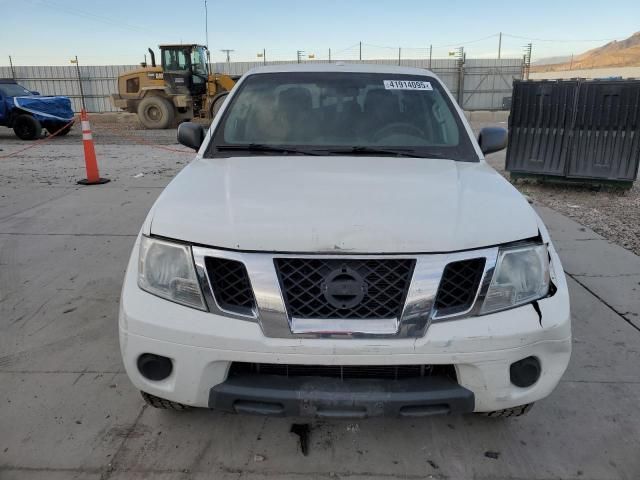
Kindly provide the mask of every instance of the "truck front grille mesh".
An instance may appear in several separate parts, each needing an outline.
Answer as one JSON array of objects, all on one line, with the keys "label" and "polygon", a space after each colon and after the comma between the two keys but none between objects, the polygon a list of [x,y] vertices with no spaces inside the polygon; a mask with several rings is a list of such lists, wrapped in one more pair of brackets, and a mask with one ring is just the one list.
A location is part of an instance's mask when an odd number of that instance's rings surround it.
[{"label": "truck front grille mesh", "polygon": [[222,309],[241,314],[250,315],[256,306],[253,292],[246,269],[243,263],[238,261],[212,257],[207,257],[205,262],[213,293],[217,303]]},{"label": "truck front grille mesh", "polygon": [[439,316],[450,315],[464,312],[472,306],[482,278],[486,259],[484,258],[478,258],[449,263],[444,270],[436,298],[435,305],[436,314]]},{"label": "truck front grille mesh", "polygon": [[[276,258],[275,263],[289,317],[312,319],[377,319],[400,318],[416,260],[407,259],[332,259]],[[350,280],[355,284],[362,284],[363,296],[359,299],[350,298],[343,306],[338,302],[332,302],[327,296],[327,284],[338,278],[341,271],[351,272]]]}]

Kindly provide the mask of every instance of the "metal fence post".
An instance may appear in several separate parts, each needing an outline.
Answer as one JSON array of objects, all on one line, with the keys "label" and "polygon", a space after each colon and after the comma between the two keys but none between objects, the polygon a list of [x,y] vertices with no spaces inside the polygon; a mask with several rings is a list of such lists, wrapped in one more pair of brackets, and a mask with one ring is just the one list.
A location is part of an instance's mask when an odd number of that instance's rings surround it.
[{"label": "metal fence post", "polygon": [[76,55],[74,60],[71,60],[71,63],[75,63],[77,75],[80,91],[82,106],[82,110],[86,112],[86,108],[85,99],[82,82],[78,59],[77,55]]},{"label": "metal fence post", "polygon": [[464,101],[464,67],[465,59],[464,48],[460,46],[459,50],[458,69],[458,83],[457,100],[460,107],[462,108]]},{"label": "metal fence post", "polygon": [[12,73],[12,77],[14,80],[16,79],[15,72],[12,61],[12,58],[10,54],[9,56],[9,60],[11,72]]}]

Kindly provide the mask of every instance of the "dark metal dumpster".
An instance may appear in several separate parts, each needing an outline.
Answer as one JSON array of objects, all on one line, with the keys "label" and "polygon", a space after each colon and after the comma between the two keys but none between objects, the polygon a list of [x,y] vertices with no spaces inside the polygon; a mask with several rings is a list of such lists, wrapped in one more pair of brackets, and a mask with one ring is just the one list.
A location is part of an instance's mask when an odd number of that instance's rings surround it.
[{"label": "dark metal dumpster", "polygon": [[640,160],[640,80],[591,80],[576,79],[552,81],[515,81],[509,120],[509,138],[506,160],[506,170],[517,176],[539,175],[565,179],[632,183],[637,177]]}]

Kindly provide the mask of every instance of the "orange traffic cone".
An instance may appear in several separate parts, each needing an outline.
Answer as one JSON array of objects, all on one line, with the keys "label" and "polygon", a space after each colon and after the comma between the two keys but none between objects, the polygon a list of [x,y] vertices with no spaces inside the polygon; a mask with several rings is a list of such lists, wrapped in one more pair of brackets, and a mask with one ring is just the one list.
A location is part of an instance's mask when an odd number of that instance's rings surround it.
[{"label": "orange traffic cone", "polygon": [[87,174],[87,178],[80,180],[76,183],[84,185],[103,184],[109,182],[110,178],[100,178],[94,147],[90,125],[86,111],[82,108],[81,113],[81,122],[84,152],[85,161]]}]

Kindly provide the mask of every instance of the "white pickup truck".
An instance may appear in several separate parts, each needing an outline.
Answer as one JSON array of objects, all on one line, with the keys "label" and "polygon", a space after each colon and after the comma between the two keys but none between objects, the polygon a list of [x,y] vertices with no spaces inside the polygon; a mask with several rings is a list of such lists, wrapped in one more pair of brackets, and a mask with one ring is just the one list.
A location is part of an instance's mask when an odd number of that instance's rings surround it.
[{"label": "white pickup truck", "polygon": [[476,141],[463,114],[442,82],[428,70],[377,65],[326,64],[267,67],[251,70],[235,86],[207,133],[200,125],[185,123],[178,128],[178,141],[198,151],[196,158],[175,177],[152,207],[133,248],[122,291],[119,325],[121,350],[127,374],[151,406],[169,408],[204,407],[240,413],[321,417],[422,416],[436,414],[480,412],[496,416],[515,416],[527,412],[532,403],[550,394],[567,368],[571,347],[569,295],[562,266],[543,223],[521,194],[487,164],[483,155],[506,147],[507,132],[500,128],[484,128]]}]

